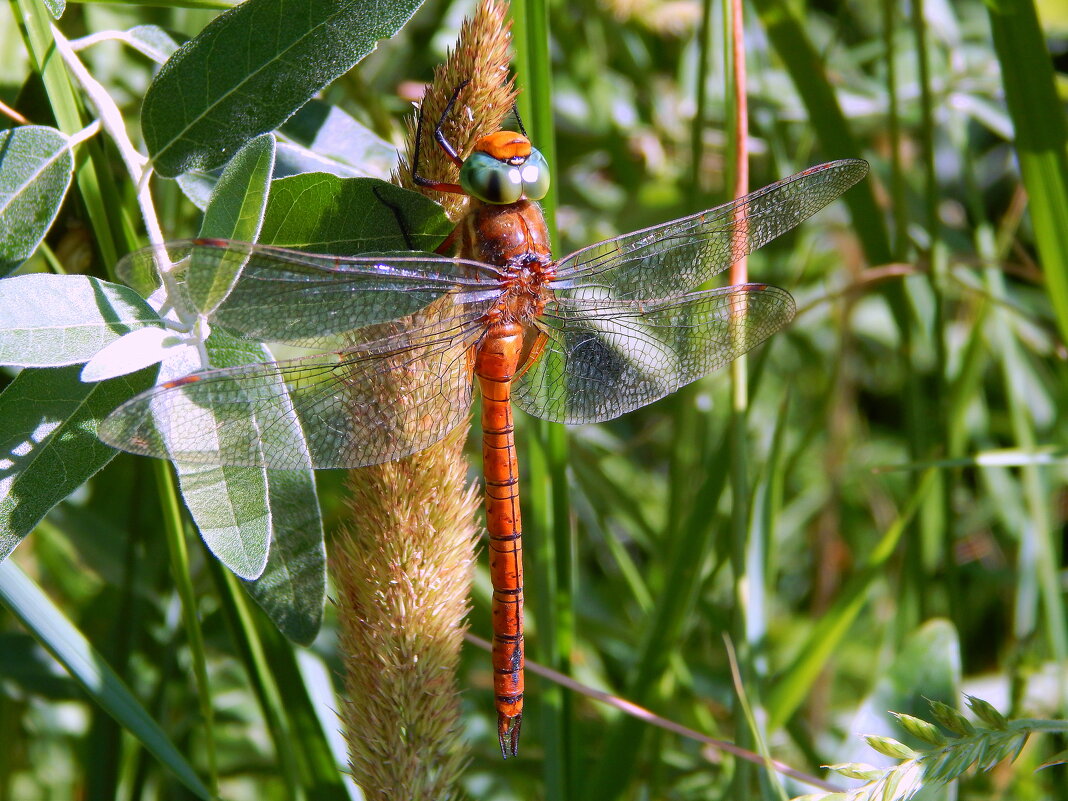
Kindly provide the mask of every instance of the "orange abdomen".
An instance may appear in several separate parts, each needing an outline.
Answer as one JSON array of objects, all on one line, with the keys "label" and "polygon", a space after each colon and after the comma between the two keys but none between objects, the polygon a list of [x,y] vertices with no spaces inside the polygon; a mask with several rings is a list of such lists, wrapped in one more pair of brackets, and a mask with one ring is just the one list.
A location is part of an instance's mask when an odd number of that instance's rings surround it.
[{"label": "orange abdomen", "polygon": [[504,756],[516,754],[523,707],[523,597],[522,532],[518,486],[519,477],[510,398],[511,382],[517,370],[523,343],[522,329],[516,322],[492,323],[477,348],[474,369],[482,394],[483,449],[490,575],[493,588],[492,598],[494,690],[500,742]]}]

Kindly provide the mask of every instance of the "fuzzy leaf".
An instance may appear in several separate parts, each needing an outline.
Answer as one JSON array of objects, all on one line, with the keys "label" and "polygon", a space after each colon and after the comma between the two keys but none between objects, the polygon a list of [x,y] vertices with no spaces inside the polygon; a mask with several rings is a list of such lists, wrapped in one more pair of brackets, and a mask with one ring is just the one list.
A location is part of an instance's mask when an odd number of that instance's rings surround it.
[{"label": "fuzzy leaf", "polygon": [[24,126],[0,132],[0,275],[6,275],[32,255],[50,228],[68,191],[73,174],[74,160],[67,137],[55,129],[42,126]]},{"label": "fuzzy leaf", "polygon": [[131,332],[115,340],[96,353],[86,364],[81,373],[81,379],[86,382],[100,381],[134,372],[162,361],[168,356],[172,346],[181,343],[170,330],[158,327],[145,327]]},{"label": "fuzzy leaf", "polygon": [[[275,158],[275,141],[272,134],[264,134],[245,145],[229,163],[213,189],[200,230],[200,237],[227,239],[248,242],[257,241],[264,216]],[[228,262],[228,269],[223,269],[216,261],[205,265],[194,250],[189,271],[189,292],[194,303],[203,313],[210,314],[231,290],[240,270],[240,264]]]},{"label": "fuzzy leaf", "polygon": [[159,64],[163,63],[180,47],[167,32],[158,26],[150,24],[131,27],[126,33],[126,42],[144,55]]},{"label": "fuzzy leaf", "polygon": [[306,172],[324,171],[339,174],[330,164],[346,166],[352,170],[351,174],[387,180],[399,157],[397,148],[336,106],[313,99],[284,124],[280,132],[291,140],[279,153],[280,166],[276,177]]},{"label": "fuzzy leaf", "polygon": [[339,255],[400,250],[433,251],[452,228],[438,205],[424,196],[376,179],[344,179],[327,173],[308,173],[273,181],[260,240],[266,244],[299,248],[313,252]]},{"label": "fuzzy leaf", "polygon": [[[267,471],[261,468],[184,464],[175,462],[183,498],[208,549],[239,578],[252,581],[262,574],[267,564],[271,539],[271,512],[268,502]],[[212,366],[219,367],[270,361],[270,353],[261,345],[241,341],[216,333],[206,343]]]},{"label": "fuzzy leaf", "polygon": [[398,31],[420,5],[420,0],[396,0],[387,4],[372,0],[250,0],[218,16],[200,34],[177,51],[162,68],[151,85],[142,106],[142,125],[146,143],[158,173],[170,178],[197,167],[209,169],[220,164],[248,140],[278,127],[328,83],[339,77],[375,48],[377,41]]},{"label": "fuzzy leaf", "polygon": [[212,192],[200,230],[200,237],[233,239],[250,242],[256,241],[263,219],[275,158],[275,140],[273,135],[268,133],[255,138],[242,147],[223,171]]},{"label": "fuzzy leaf", "polygon": [[200,170],[191,170],[177,177],[175,180],[185,197],[195,206],[202,211],[206,210],[214,187],[217,182],[217,176],[213,173]]},{"label": "fuzzy leaf", "polygon": [[5,558],[53,506],[80,486],[114,457],[115,451],[97,439],[96,430],[101,420],[122,401],[151,384],[151,370],[90,385],[80,380],[77,365],[54,369],[26,369],[19,373],[0,395],[0,420],[5,421],[0,437],[0,452],[6,456],[0,460],[0,560]]},{"label": "fuzzy leaf", "polygon": [[[246,582],[247,590],[285,636],[305,646],[315,638],[321,624],[326,594],[326,559],[323,528],[312,471],[176,465],[183,497],[207,546],[220,561]],[[267,348],[215,332],[207,344],[213,366],[221,367],[269,361],[273,358]]]},{"label": "fuzzy leaf", "polygon": [[45,274],[14,276],[0,282],[0,364],[28,367],[55,367],[86,362],[106,345],[133,330],[159,324],[158,315],[138,294],[128,287],[85,276],[64,276]]},{"label": "fuzzy leaf", "polygon": [[300,645],[310,645],[315,638],[321,625],[326,600],[326,554],[322,520],[316,496],[314,471],[267,470],[268,498],[272,513],[272,540],[266,567],[256,580],[245,584],[247,591],[286,637]]},{"label": "fuzzy leaf", "polygon": [[271,530],[271,519],[267,501],[266,471],[260,468],[184,464],[176,462],[182,496],[208,549],[229,569],[239,577],[247,580],[259,578],[267,564]]}]

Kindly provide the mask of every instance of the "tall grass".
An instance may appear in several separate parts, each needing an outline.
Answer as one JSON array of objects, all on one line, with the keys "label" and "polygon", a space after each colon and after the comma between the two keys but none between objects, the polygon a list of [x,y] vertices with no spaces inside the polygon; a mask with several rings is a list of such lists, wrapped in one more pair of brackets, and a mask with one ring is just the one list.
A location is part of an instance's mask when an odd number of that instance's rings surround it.
[{"label": "tall grass", "polygon": [[[1059,33],[1026,2],[934,4],[867,0],[836,4],[757,0],[746,8],[751,189],[822,161],[856,155],[872,162],[872,176],[825,212],[750,258],[750,279],[784,286],[798,299],[798,319],[749,359],[746,416],[733,417],[726,374],[711,376],[662,401],[609,423],[566,430],[520,418],[528,568],[529,657],[709,736],[738,742],[749,730],[741,694],[771,755],[811,774],[830,763],[883,762],[856,735],[878,735],[920,746],[887,710],[925,717],[928,697],[959,708],[961,690],[988,700],[1010,718],[1068,718],[1065,576],[1065,230],[1064,113],[1043,44]],[[310,651],[294,651],[212,562],[184,523],[189,555],[181,558],[166,482],[135,457],[121,456],[51,514],[13,555],[130,688],[208,785],[216,779],[223,798],[342,797],[344,756],[330,745],[340,689],[334,613]],[[725,27],[713,4],[590,3],[568,6],[514,3],[520,112],[536,146],[554,158],[555,253],[715,205],[730,195]],[[499,761],[486,653],[466,647],[459,666],[463,727],[473,755],[463,781],[471,798],[778,798],[777,779],[754,767],[739,787],[733,758],[531,676],[520,759]],[[0,757],[0,797],[166,797],[179,782],[36,646],[22,616],[0,613],[0,739],[15,744]],[[404,30],[323,95],[398,143],[408,105],[402,83],[429,79],[468,4],[440,1],[424,6]],[[77,86],[49,54],[47,15],[34,1],[18,0],[0,14],[0,100],[72,134],[92,119]],[[75,192],[47,245],[66,266],[88,247],[93,274],[108,275],[118,254],[136,245],[137,200],[103,141],[80,157]],[[957,798],[1058,799],[1068,781],[1063,766],[1034,770],[1065,746],[1062,734],[1030,739],[1012,768],[960,778]],[[69,36],[152,21],[196,34],[207,16],[177,9],[72,5],[58,24]],[[128,50],[96,46],[80,55],[133,122],[152,67]],[[168,237],[194,234],[199,216],[171,185],[160,184],[156,196]],[[489,636],[488,579],[482,562],[475,573],[470,630]],[[318,489],[328,531],[340,518],[341,481],[323,472]],[[745,642],[733,626],[742,563],[754,598]],[[748,493],[731,494],[731,449],[744,449]],[[753,669],[735,681],[724,631]],[[814,791],[791,778],[781,780],[787,797]],[[750,548],[738,549],[742,513]]]}]

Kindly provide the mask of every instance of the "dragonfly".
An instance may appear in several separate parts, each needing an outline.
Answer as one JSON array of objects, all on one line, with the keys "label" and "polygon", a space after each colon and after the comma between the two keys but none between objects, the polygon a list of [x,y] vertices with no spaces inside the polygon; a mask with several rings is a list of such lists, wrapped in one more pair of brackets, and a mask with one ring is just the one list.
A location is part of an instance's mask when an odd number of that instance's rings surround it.
[{"label": "dragonfly", "polygon": [[[275,361],[200,371],[156,386],[126,401],[104,420],[98,435],[116,448],[184,463],[291,469],[357,468],[396,460],[433,445],[468,417],[477,385],[480,401],[493,629],[492,659],[499,742],[504,757],[517,756],[524,696],[522,523],[512,407],[554,423],[577,424],[607,421],[649,404],[738,358],[785,326],[795,313],[790,293],[761,282],[702,289],[712,277],[829,204],[866,175],[868,163],[854,158],[821,164],[718,207],[593,244],[554,261],[539,200],[549,191],[549,167],[524,131],[501,131],[480,138],[463,158],[442,131],[463,84],[452,96],[434,130],[434,139],[458,171],[458,182],[437,181],[418,174],[419,142],[413,161],[413,178],[421,187],[469,197],[466,214],[436,253],[399,253],[335,257],[251,243],[206,239],[173,242],[126,256],[120,273],[130,276],[166,263],[188,265],[184,293],[207,324],[243,339],[306,349],[307,354]],[[217,296],[196,288],[219,281],[227,288]]]}]

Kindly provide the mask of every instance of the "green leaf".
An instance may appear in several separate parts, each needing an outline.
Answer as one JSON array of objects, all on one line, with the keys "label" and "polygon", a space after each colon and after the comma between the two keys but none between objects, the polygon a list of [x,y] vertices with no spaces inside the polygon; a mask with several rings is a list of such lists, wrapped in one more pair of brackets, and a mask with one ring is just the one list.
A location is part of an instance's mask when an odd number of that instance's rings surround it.
[{"label": "green leaf", "polygon": [[53,18],[57,20],[61,18],[65,10],[65,0],[43,0],[45,6]]},{"label": "green leaf", "polygon": [[[278,131],[283,138],[277,143],[273,178],[278,179],[305,173],[324,172],[343,178],[369,177],[387,179],[398,160],[398,149],[337,107],[313,99]],[[192,170],[177,177],[176,181],[187,198],[202,211],[206,210],[210,196],[218,179],[215,171]]]},{"label": "green leaf", "polygon": [[126,31],[125,41],[144,55],[157,63],[162,64],[178,49],[179,45],[165,30],[156,25],[147,24],[135,26]]},{"label": "green leaf", "polygon": [[26,126],[0,132],[0,275],[6,275],[32,255],[54,221],[72,180],[74,160],[67,137],[55,129],[41,126]]},{"label": "green leaf", "polygon": [[0,601],[19,619],[22,624],[64,667],[90,698],[109,714],[132,735],[188,788],[199,797],[207,801],[213,797],[190,765],[160,727],[135,698],[117,673],[111,669],[103,655],[95,650],[76,627],[68,620],[45,593],[10,560],[0,565]]},{"label": "green leaf", "polygon": [[115,340],[95,354],[86,364],[81,373],[81,379],[86,382],[94,382],[128,374],[168,359],[178,347],[184,350],[190,347],[182,338],[165,328],[145,327],[131,332]]},{"label": "green leaf", "polygon": [[339,77],[375,48],[376,42],[397,32],[420,5],[420,0],[398,0],[388,3],[366,0],[251,0],[217,17],[200,34],[177,51],[156,76],[142,106],[142,130],[157,172],[170,178],[192,169],[218,166],[249,139],[278,127],[328,83]]},{"label": "green leaf", "polygon": [[[281,144],[279,155],[279,177],[306,172],[330,172],[346,177],[360,176],[387,179],[399,160],[397,147],[386,141],[341,109],[314,99],[306,105],[284,124],[279,133],[292,140]],[[331,168],[330,162],[348,167],[354,175]]]},{"label": "green leaf", "polygon": [[[271,511],[269,507],[266,471],[259,468],[184,464],[175,461],[183,498],[207,547],[224,565],[239,577],[248,580],[255,579],[261,575],[267,563],[271,539]],[[270,361],[272,356],[263,345],[238,340],[216,331],[208,340],[207,349],[213,366],[222,367]]]},{"label": "green leaf", "polygon": [[314,473],[310,471],[291,471],[267,470],[266,474],[272,518],[272,541],[266,567],[257,580],[244,584],[250,595],[286,637],[300,645],[310,645],[320,629],[326,598],[326,554],[322,521],[316,498]]},{"label": "green leaf", "polygon": [[271,536],[271,518],[267,503],[266,471],[258,468],[186,464],[175,462],[183,498],[207,547],[228,568],[242,579],[255,579],[261,575],[267,563]]},{"label": "green leaf", "polygon": [[[251,141],[237,153],[223,172],[213,190],[200,230],[200,237],[227,239],[249,242],[256,242],[262,224],[275,160],[275,141],[273,135],[265,134]],[[209,315],[227,295],[241,270],[241,264],[227,262],[224,269],[219,263],[204,264],[194,251],[189,271],[189,286],[191,298],[200,310]]]},{"label": "green leaf", "polygon": [[86,362],[105,346],[131,331],[160,324],[158,315],[137,293],[128,287],[81,275],[62,276],[46,274],[32,274],[12,277],[0,282],[0,364],[28,367],[54,367]]},{"label": "green leaf", "polygon": [[[208,548],[225,565],[245,582],[250,594],[285,635],[298,643],[308,644],[315,638],[321,624],[326,592],[326,565],[324,536],[313,471],[289,471],[233,467],[192,466],[176,463],[183,498]],[[222,367],[270,361],[272,356],[265,347],[215,332],[207,343],[212,365]]]},{"label": "green leaf", "polygon": [[292,176],[274,181],[260,238],[263,243],[337,255],[405,250],[433,251],[453,227],[438,205],[424,196],[377,179],[361,178],[346,179],[325,173],[311,173]]},{"label": "green leaf", "polygon": [[0,421],[4,422],[0,436],[0,469],[4,472],[0,485],[0,559],[4,559],[57,502],[62,500],[110,461],[116,452],[96,438],[99,422],[122,401],[151,385],[151,370],[95,384],[84,383],[79,379],[80,367],[72,366],[46,370],[27,369],[20,372],[0,396]]},{"label": "green leaf", "polygon": [[206,210],[218,178],[212,173],[199,170],[190,170],[174,179],[186,198],[202,211]]},{"label": "green leaf", "polygon": [[262,224],[275,157],[275,137],[268,133],[257,137],[241,148],[224,170],[213,191],[200,228],[200,237],[231,239],[255,243]]}]

